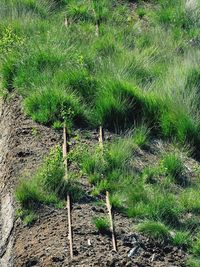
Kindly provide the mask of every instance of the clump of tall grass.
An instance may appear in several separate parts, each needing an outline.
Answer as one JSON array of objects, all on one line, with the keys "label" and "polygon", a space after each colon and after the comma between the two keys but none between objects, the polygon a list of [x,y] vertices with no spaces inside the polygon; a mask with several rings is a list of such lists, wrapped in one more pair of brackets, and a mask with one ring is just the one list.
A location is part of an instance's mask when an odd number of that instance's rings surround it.
[{"label": "clump of tall grass", "polygon": [[184,183],[184,179],[183,181],[182,177],[184,174],[184,165],[182,160],[179,155],[175,154],[176,153],[172,153],[170,154],[166,154],[163,159],[162,162],[162,164],[164,168],[165,169],[167,174],[171,176],[177,183],[182,184]]},{"label": "clump of tall grass", "polygon": [[73,125],[73,123],[81,125],[86,125],[88,120],[89,120],[87,112],[81,103],[81,100],[73,93],[62,90],[56,90],[44,88],[40,90],[42,91],[37,91],[32,94],[28,97],[26,99],[24,103],[24,108],[25,112],[29,115],[36,121],[46,124],[52,124],[56,121],[62,121],[62,115],[64,111],[68,115],[68,119]]},{"label": "clump of tall grass", "polygon": [[158,222],[150,221],[146,221],[148,222],[144,222],[138,225],[138,230],[143,233],[154,239],[162,241],[165,241],[169,239],[170,237],[169,229],[165,225]]},{"label": "clump of tall grass", "polygon": [[191,240],[189,231],[176,231],[172,239],[172,244],[176,246],[181,247],[187,248],[190,247],[191,243]]},{"label": "clump of tall grass", "polygon": [[100,233],[108,233],[109,231],[110,225],[109,220],[105,217],[96,217],[94,218],[93,218],[92,222]]},{"label": "clump of tall grass", "polygon": [[76,200],[82,197],[82,191],[77,185],[74,181],[65,179],[65,168],[63,162],[61,150],[59,146],[57,146],[51,150],[49,156],[45,158],[45,159],[41,167],[30,177],[21,179],[16,189],[15,194],[17,200],[21,206],[22,210],[20,217],[28,223],[28,221],[34,218],[33,213],[40,205],[44,204],[49,205],[53,205],[57,207],[62,207],[62,202],[66,197],[67,193],[70,193],[72,198]]},{"label": "clump of tall grass", "polygon": [[31,179],[22,179],[19,184],[16,190],[16,198],[20,203],[23,208],[31,208],[38,204],[45,203],[55,203],[59,201],[59,195],[62,191],[65,186],[64,175],[64,166],[62,162],[62,154],[60,149],[61,148],[57,147],[51,151],[49,157],[46,158],[42,166]]}]

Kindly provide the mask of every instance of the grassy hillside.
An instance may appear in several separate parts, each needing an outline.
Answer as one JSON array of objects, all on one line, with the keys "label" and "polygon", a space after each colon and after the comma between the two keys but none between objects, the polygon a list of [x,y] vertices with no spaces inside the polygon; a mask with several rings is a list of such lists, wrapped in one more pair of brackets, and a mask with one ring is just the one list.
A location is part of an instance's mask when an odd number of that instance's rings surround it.
[{"label": "grassy hillside", "polygon": [[[83,127],[93,127],[101,124],[108,128],[116,130],[132,127],[133,123],[144,122],[151,126],[151,131],[164,137],[175,138],[181,142],[189,141],[193,145],[199,147],[200,142],[199,125],[199,83],[200,79],[199,64],[199,8],[194,1],[167,1],[161,0],[132,3],[113,1],[59,1],[14,0],[1,2],[0,14],[2,19],[0,32],[1,36],[0,48],[1,50],[2,88],[9,91],[16,90],[24,97],[24,111],[35,120],[39,122],[59,127],[64,112],[72,123]],[[99,30],[95,27],[99,23]]]},{"label": "grassy hillside", "polygon": [[[175,245],[183,246],[195,256],[200,257],[199,214],[200,210],[199,195],[200,190],[198,172],[194,182],[188,184],[182,178],[185,170],[184,159],[189,151],[198,156],[200,145],[200,68],[200,5],[198,1],[175,0],[129,1],[105,0],[84,0],[80,1],[70,0],[0,0],[0,43],[1,91],[6,96],[14,90],[23,97],[24,112],[34,120],[58,129],[62,127],[63,119],[67,120],[68,126],[91,129],[100,125],[114,132],[123,133],[136,128],[135,131],[106,145],[106,151],[103,159],[99,160],[95,146],[85,153],[83,157],[77,156],[80,151],[71,154],[83,172],[87,174],[91,183],[96,185],[94,195],[109,190],[112,194],[113,205],[131,217],[145,219],[145,223],[139,227],[143,231],[152,234],[163,233],[163,238],[168,239],[170,231],[174,231],[173,241]],[[131,164],[131,159],[136,148],[146,149],[153,136],[176,144],[176,149],[160,156],[157,166],[145,168],[140,174],[136,174]],[[189,213],[193,213],[198,225],[181,224],[180,219]],[[190,266],[199,266],[198,259],[191,260]],[[101,182],[100,175],[107,177]],[[194,240],[193,248],[190,240]],[[185,147],[181,151],[178,147]]]}]

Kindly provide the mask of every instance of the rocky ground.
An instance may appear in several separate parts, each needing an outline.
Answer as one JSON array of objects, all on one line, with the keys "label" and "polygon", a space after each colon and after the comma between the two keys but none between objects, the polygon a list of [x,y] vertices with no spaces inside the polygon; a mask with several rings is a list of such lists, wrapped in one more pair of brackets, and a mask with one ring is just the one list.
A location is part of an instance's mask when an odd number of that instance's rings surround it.
[{"label": "rocky ground", "polygon": [[[30,266],[80,266],[84,267],[91,266],[152,266],[156,267],[167,266],[165,267],[185,266],[186,255],[184,251],[178,248],[155,242],[141,235],[134,231],[134,222],[120,214],[116,213],[114,215],[118,252],[112,251],[112,241],[110,236],[99,234],[91,222],[93,217],[103,215],[107,213],[106,207],[96,205],[93,198],[88,195],[89,190],[86,179],[81,181],[83,187],[86,192],[86,196],[80,202],[73,205],[72,212],[74,260],[70,260],[69,252],[67,208],[57,209],[50,207],[43,207],[38,211],[39,217],[37,221],[31,226],[25,226],[20,220],[16,218],[15,213],[17,206],[13,197],[13,191],[21,176],[34,171],[52,146],[62,143],[62,133],[38,124],[34,122],[23,114],[21,104],[21,99],[14,94],[11,99],[2,104],[1,110],[0,125],[1,134],[0,143],[1,154],[0,177],[1,208],[0,219],[0,266],[4,267],[15,266],[13,267]],[[144,152],[138,150],[138,156],[136,157],[138,168],[143,168],[143,159],[154,161],[155,157],[154,151]],[[98,138],[98,134],[94,131],[92,134],[93,142],[97,142]]]}]

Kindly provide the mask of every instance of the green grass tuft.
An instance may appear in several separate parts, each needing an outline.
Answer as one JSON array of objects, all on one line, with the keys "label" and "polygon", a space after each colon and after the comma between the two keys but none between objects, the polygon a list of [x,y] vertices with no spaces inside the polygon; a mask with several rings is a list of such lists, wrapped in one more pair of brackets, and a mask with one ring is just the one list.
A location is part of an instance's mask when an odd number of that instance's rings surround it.
[{"label": "green grass tuft", "polygon": [[97,218],[93,218],[92,222],[100,233],[107,233],[109,232],[110,224],[107,218],[103,217],[95,217]]},{"label": "green grass tuft", "polygon": [[64,178],[64,166],[62,160],[62,155],[61,151],[59,147],[54,147],[56,148],[52,149],[48,157],[45,159],[43,164],[38,170],[31,178],[27,179],[22,179],[18,185],[16,189],[16,198],[20,203],[23,208],[28,209],[35,208],[42,203],[53,204],[60,202],[59,197],[63,197],[63,188],[65,183]]},{"label": "green grass tuft", "polygon": [[172,239],[172,244],[179,247],[183,247],[186,248],[190,246],[191,244],[191,242],[190,233],[185,231],[176,231],[175,234]]},{"label": "green grass tuft", "polygon": [[182,184],[184,183],[184,179],[183,181],[182,178],[184,170],[184,165],[182,160],[179,155],[178,155],[175,153],[169,153],[171,154],[166,154],[163,159],[162,164],[164,168],[166,171],[167,175],[170,175],[177,183]]},{"label": "green grass tuft", "polygon": [[152,238],[157,240],[164,241],[168,240],[170,236],[169,231],[169,230],[165,225],[158,222],[150,221],[145,222],[140,224],[139,223],[138,230],[146,235],[147,235]]}]

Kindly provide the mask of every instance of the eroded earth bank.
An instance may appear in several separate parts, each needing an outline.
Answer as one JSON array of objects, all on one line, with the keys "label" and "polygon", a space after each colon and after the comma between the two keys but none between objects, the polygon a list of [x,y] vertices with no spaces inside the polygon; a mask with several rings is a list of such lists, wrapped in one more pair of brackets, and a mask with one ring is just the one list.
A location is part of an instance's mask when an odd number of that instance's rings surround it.
[{"label": "eroded earth bank", "polygon": [[[109,236],[99,234],[91,222],[91,217],[105,215],[107,212],[105,207],[99,207],[94,205],[93,200],[87,193],[89,191],[84,180],[82,182],[87,196],[79,203],[75,203],[72,210],[72,214],[74,241],[74,259],[70,261],[69,253],[67,215],[67,209],[56,209],[52,207],[40,207],[38,220],[31,226],[25,226],[16,215],[17,204],[15,202],[14,193],[14,189],[21,176],[34,171],[40,163],[42,159],[55,144],[62,144],[62,137],[61,132],[56,131],[47,127],[37,124],[23,114],[21,106],[21,100],[18,96],[14,95],[9,99],[1,103],[0,128],[0,203],[1,210],[0,215],[0,267],[41,266],[133,266],[172,266],[185,266],[185,254],[181,249],[163,244],[156,243],[145,237],[135,232],[133,226],[133,221],[117,213],[115,215],[116,234],[118,247],[118,253],[112,251],[112,242]],[[94,130],[92,134],[94,143],[98,140],[97,134]],[[135,248],[134,257],[130,258],[128,256],[129,252]],[[137,156],[146,161],[144,153]],[[152,153],[149,158],[154,162],[155,159]]]}]

